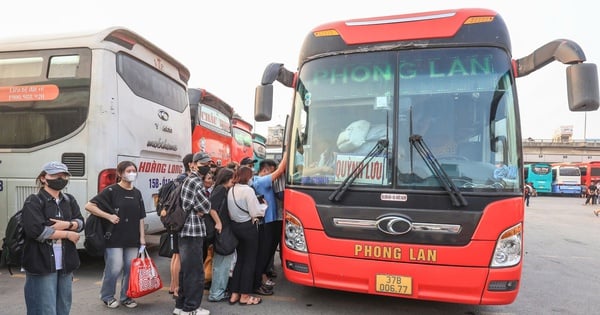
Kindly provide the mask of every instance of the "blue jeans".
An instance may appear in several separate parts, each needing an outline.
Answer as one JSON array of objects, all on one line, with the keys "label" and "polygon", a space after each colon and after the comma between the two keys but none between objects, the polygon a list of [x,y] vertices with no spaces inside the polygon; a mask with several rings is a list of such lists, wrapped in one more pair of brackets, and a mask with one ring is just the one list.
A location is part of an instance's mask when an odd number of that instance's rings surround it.
[{"label": "blue jeans", "polygon": [[27,311],[27,315],[68,315],[70,311],[72,300],[72,291],[73,273],[65,273],[60,270],[56,272],[44,275],[38,275],[26,273],[24,292]]},{"label": "blue jeans", "polygon": [[203,260],[203,251],[204,237],[190,237],[186,236],[179,238],[180,271],[179,276],[179,286],[178,297],[176,300],[176,307],[184,311],[189,312],[199,308],[203,297],[204,283],[205,278]]},{"label": "blue jeans", "polygon": [[105,265],[100,295],[102,301],[107,302],[114,298],[116,290],[117,279],[122,273],[120,299],[121,302],[127,299],[127,291],[129,282],[130,268],[132,260],[138,256],[138,247],[132,247],[130,248],[106,248],[104,255]]},{"label": "blue jeans", "polygon": [[208,298],[208,300],[213,301],[218,301],[224,298],[226,292],[229,279],[229,275],[232,261],[235,255],[235,252],[229,255],[224,256],[219,254],[215,252],[213,256],[212,265],[212,280]]}]

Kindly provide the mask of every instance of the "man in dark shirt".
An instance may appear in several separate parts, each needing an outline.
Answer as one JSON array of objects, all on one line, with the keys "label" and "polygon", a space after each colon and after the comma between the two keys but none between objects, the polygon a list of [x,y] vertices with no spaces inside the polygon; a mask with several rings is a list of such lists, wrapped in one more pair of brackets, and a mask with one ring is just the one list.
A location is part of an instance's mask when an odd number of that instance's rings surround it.
[{"label": "man in dark shirt", "polygon": [[206,174],[205,170],[211,160],[207,153],[199,152],[194,155],[193,161],[196,165],[195,170],[191,172],[182,184],[181,197],[182,208],[188,213],[182,230],[179,235],[179,251],[181,262],[181,269],[179,275],[179,284],[180,282],[179,294],[176,300],[176,307],[172,314],[185,314],[192,313],[198,315],[209,315],[209,311],[200,307],[203,295],[204,283],[203,252],[204,237],[206,237],[206,228],[203,216],[208,215],[210,208],[210,202],[203,193],[204,186],[202,173]]}]

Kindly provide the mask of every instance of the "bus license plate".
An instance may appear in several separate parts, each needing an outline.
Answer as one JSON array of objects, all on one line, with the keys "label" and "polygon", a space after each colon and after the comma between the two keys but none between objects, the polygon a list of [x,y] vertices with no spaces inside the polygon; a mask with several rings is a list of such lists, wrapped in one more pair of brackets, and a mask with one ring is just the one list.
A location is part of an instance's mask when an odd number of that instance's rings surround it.
[{"label": "bus license plate", "polygon": [[389,275],[377,274],[376,277],[376,291],[379,292],[390,293],[404,295],[412,295],[412,278],[405,276]]}]

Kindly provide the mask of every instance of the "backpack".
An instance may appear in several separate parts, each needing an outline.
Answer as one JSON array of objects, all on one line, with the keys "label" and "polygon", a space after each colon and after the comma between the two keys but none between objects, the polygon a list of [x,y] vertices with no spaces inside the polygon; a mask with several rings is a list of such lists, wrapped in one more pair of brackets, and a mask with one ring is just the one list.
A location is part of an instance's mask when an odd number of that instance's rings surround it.
[{"label": "backpack", "polygon": [[106,220],[95,215],[90,214],[85,225],[84,230],[85,239],[84,240],[84,247],[88,255],[95,257],[100,257],[104,256],[106,245],[106,240],[110,239],[111,234],[114,227],[114,224],[105,224]]},{"label": "backpack", "polygon": [[165,184],[159,189],[158,194],[158,200],[156,208],[157,214],[160,216],[161,211],[165,208],[165,204],[167,201],[172,191],[176,188],[177,184],[176,181],[169,181],[169,182]]},{"label": "backpack", "polygon": [[[25,240],[25,234],[22,219],[23,208],[14,214],[9,220],[6,228],[5,235],[2,246],[2,253],[0,257],[0,267],[8,267],[9,272],[12,276],[12,267],[21,267]],[[38,192],[38,194],[33,194],[40,203],[43,207],[44,203]]]},{"label": "backpack", "polygon": [[183,183],[175,183],[174,187],[169,193],[168,197],[164,203],[163,208],[166,209],[166,216],[160,218],[166,229],[170,232],[179,232],[183,228],[187,214],[185,210],[182,208],[181,197],[181,192]]}]

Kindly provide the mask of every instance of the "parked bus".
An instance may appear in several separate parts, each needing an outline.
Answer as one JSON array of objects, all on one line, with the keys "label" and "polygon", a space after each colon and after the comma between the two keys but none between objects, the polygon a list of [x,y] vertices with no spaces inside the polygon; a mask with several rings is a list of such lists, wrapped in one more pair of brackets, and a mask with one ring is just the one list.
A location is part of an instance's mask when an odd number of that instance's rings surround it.
[{"label": "parked bus", "polygon": [[231,142],[232,160],[239,163],[244,157],[252,158],[254,154],[253,149],[252,135],[252,131],[253,127],[251,123],[243,119],[238,114],[234,113],[232,120],[232,128],[233,138]]},{"label": "parked bus", "polygon": [[[522,149],[515,81],[556,59],[567,64],[568,107],[575,111],[597,110],[598,106],[598,85],[596,65],[585,62],[581,48],[574,42],[562,39],[547,44],[522,59],[512,59],[508,29],[497,12],[483,9],[460,9],[334,22],[314,28],[304,39],[296,73],[277,63],[268,65],[256,90],[255,119],[261,121],[271,120],[273,101],[273,84],[276,80],[295,91],[285,146],[289,158],[283,209],[282,268],[287,279],[293,283],[324,288],[390,296],[468,304],[510,304],[518,295],[522,271],[524,214]],[[291,170],[298,146],[304,149],[304,172],[296,177]],[[506,172],[495,172],[496,167],[505,168]]]},{"label": "parked bus", "polygon": [[579,167],[581,175],[581,185],[588,187],[593,183],[597,183],[600,182],[600,161],[590,161],[588,162],[582,162],[577,164]]},{"label": "parked bus", "polygon": [[[8,218],[20,208],[28,195],[37,192],[36,179],[44,163],[55,160],[68,165],[71,175],[66,191],[74,195],[81,207],[102,189],[116,181],[116,164],[124,160],[132,160],[138,167],[138,178],[134,185],[141,190],[147,214],[145,221],[146,234],[162,230],[163,226],[156,214],[153,198],[162,184],[172,180],[183,171],[182,157],[191,151],[190,140],[191,135],[187,91],[189,72],[186,67],[160,48],[138,34],[123,28],[109,28],[98,32],[12,39],[0,42],[0,161],[0,233],[4,233]],[[83,236],[77,247],[83,248]]]},{"label": "parked bus", "polygon": [[204,89],[196,89],[192,88],[188,90],[192,123],[192,152],[206,152],[217,165],[227,165],[232,159],[231,147],[232,139],[232,126],[233,108],[216,96]]},{"label": "parked bus", "polygon": [[266,157],[270,159],[272,159],[278,162],[281,161],[282,157],[282,147],[280,146],[276,147],[267,147],[266,152]]},{"label": "parked bus", "polygon": [[260,162],[265,159],[267,154],[266,147],[266,138],[263,136],[259,134],[255,133],[252,134],[253,142],[253,154],[254,152],[253,158],[258,161],[257,162],[254,166],[254,171],[258,173]]},{"label": "parked bus", "polygon": [[582,189],[581,186],[581,174],[580,170],[578,166],[574,164],[569,164],[560,163],[556,164],[552,164],[552,174],[553,178],[552,187],[552,193],[555,194],[562,195],[581,196]]},{"label": "parked bus", "polygon": [[535,190],[538,194],[548,194],[552,192],[552,180],[553,182],[551,165],[547,163],[532,163],[530,164],[524,165],[525,171],[525,181],[532,183]]}]

